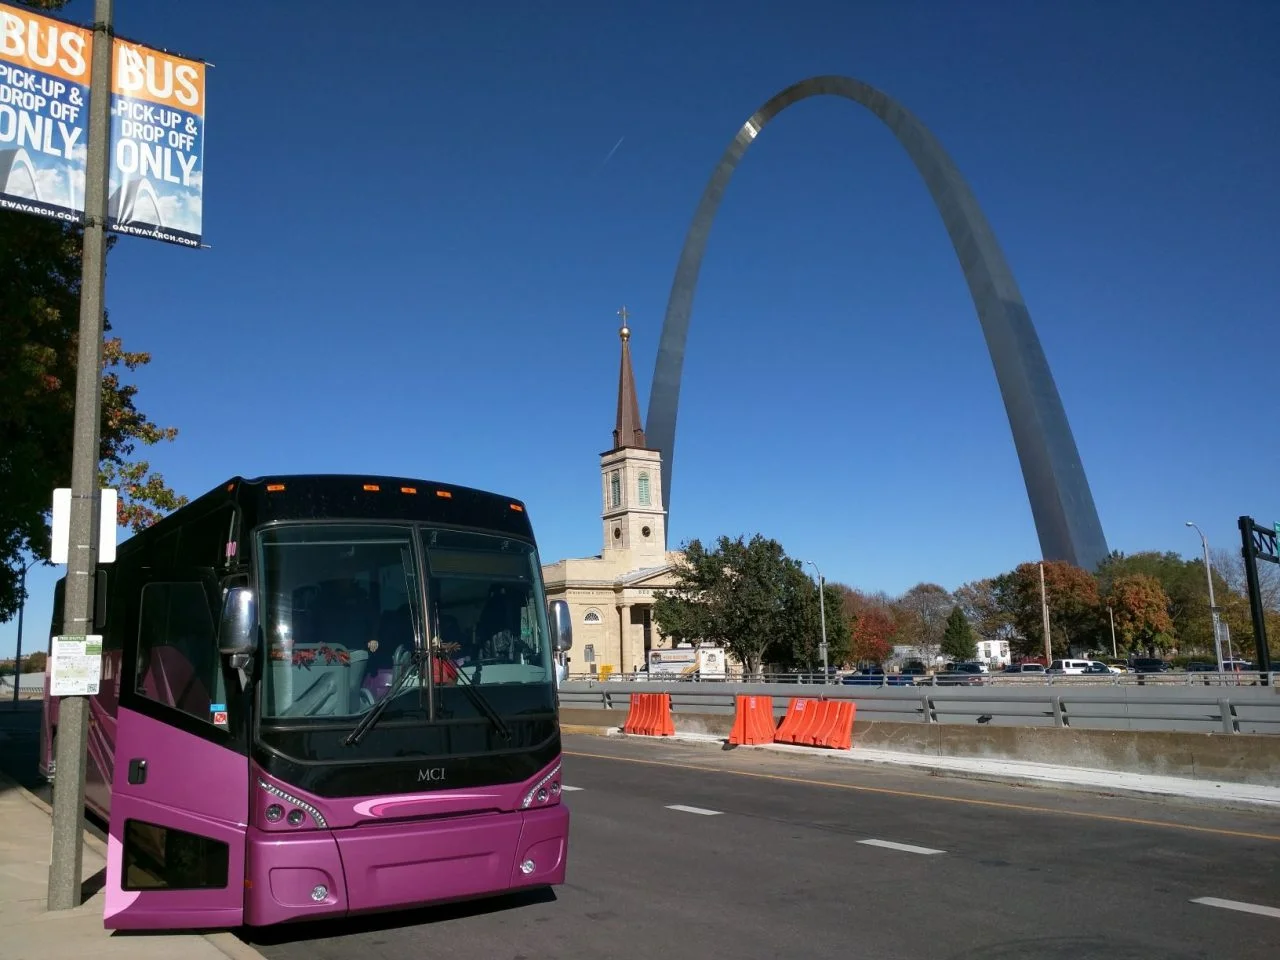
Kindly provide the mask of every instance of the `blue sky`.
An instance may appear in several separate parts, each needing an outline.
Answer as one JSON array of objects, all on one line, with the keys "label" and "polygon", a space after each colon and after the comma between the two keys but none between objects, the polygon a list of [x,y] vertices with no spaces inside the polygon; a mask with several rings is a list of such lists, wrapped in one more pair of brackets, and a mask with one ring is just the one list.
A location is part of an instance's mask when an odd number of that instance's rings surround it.
[{"label": "blue sky", "polygon": [[[367,8],[318,0],[305,5],[117,0],[120,34],[209,60],[203,251],[122,237],[109,262],[108,304],[116,333],[155,359],[138,377],[140,407],[182,434],[150,457],[173,485],[193,496],[232,476],[295,471],[394,473],[493,488],[527,500],[546,561],[600,550],[598,454],[610,445],[617,375],[617,308],[628,305],[643,411],[667,297],[685,231],[713,165],[742,122],[778,89],[814,73],[849,73],[899,98],[935,132],[968,180],[999,238],[1043,339],[1112,548],[1199,550],[1184,520],[1196,519],[1216,547],[1232,544],[1238,514],[1277,520],[1280,194],[1280,67],[1274,56],[1280,6],[1262,3],[763,2],[715,3],[383,3]],[[896,593],[923,579],[951,587],[1037,557],[1038,544],[1003,408],[969,295],[941,222],[905,153],[872,116],[843,101],[820,97],[788,109],[757,140],[726,193],[702,269],[684,373],[670,539],[764,532],[835,580]],[[43,647],[54,573],[33,572],[28,636]],[[92,3],[76,0],[67,15],[88,22]],[[12,649],[14,624],[0,626],[0,652]]]}]

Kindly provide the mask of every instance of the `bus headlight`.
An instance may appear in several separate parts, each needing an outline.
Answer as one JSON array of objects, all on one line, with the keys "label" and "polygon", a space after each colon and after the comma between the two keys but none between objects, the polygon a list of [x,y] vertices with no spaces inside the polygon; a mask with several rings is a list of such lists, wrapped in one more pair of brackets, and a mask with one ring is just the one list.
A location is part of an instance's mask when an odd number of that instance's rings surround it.
[{"label": "bus headlight", "polygon": [[523,810],[532,806],[536,799],[536,803],[547,803],[549,795],[559,795],[559,776],[562,764],[557,763],[552,769],[535,783],[523,798],[521,806]]}]

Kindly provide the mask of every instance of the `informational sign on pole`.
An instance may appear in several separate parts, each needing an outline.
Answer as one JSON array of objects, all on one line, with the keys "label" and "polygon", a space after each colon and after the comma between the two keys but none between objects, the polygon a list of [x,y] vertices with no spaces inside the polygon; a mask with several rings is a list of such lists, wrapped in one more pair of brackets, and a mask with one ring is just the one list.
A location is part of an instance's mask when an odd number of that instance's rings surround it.
[{"label": "informational sign on pole", "polygon": [[50,695],[56,697],[98,695],[102,672],[102,637],[98,635],[69,635],[52,637],[49,667]]},{"label": "informational sign on pole", "polygon": [[0,4],[0,207],[79,223],[83,218],[92,31],[26,10]]},{"label": "informational sign on pole", "polygon": [[[192,247],[201,246],[206,64],[115,37],[112,42],[110,165],[107,226],[114,231]],[[84,221],[90,67],[93,42],[92,30],[23,9],[0,3],[0,207],[75,222]]]}]

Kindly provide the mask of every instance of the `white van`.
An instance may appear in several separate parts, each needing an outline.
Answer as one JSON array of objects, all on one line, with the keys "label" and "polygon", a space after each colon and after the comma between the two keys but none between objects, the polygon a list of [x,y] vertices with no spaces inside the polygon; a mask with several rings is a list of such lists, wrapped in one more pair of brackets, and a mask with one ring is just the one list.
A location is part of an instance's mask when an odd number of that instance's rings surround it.
[{"label": "white van", "polygon": [[1090,661],[1086,660],[1066,659],[1053,660],[1045,673],[1058,675],[1069,674],[1075,675],[1084,674],[1090,665]]}]

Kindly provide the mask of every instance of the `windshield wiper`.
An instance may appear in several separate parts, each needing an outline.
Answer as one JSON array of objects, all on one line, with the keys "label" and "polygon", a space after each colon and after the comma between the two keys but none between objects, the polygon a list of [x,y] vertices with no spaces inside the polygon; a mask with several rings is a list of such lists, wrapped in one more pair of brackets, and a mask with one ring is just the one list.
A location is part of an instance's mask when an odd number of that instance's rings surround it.
[{"label": "windshield wiper", "polygon": [[449,657],[442,650],[433,648],[432,654],[450,665],[460,683],[459,685],[466,693],[474,706],[487,717],[499,734],[509,743],[513,738],[509,727],[472,681],[463,671],[460,666]]},{"label": "windshield wiper", "polygon": [[408,667],[392,687],[383,693],[356,725],[348,736],[342,741],[344,746],[354,746],[376,724],[388,705],[405,687],[410,679],[420,675],[420,666],[423,654],[415,651],[411,656]]}]

